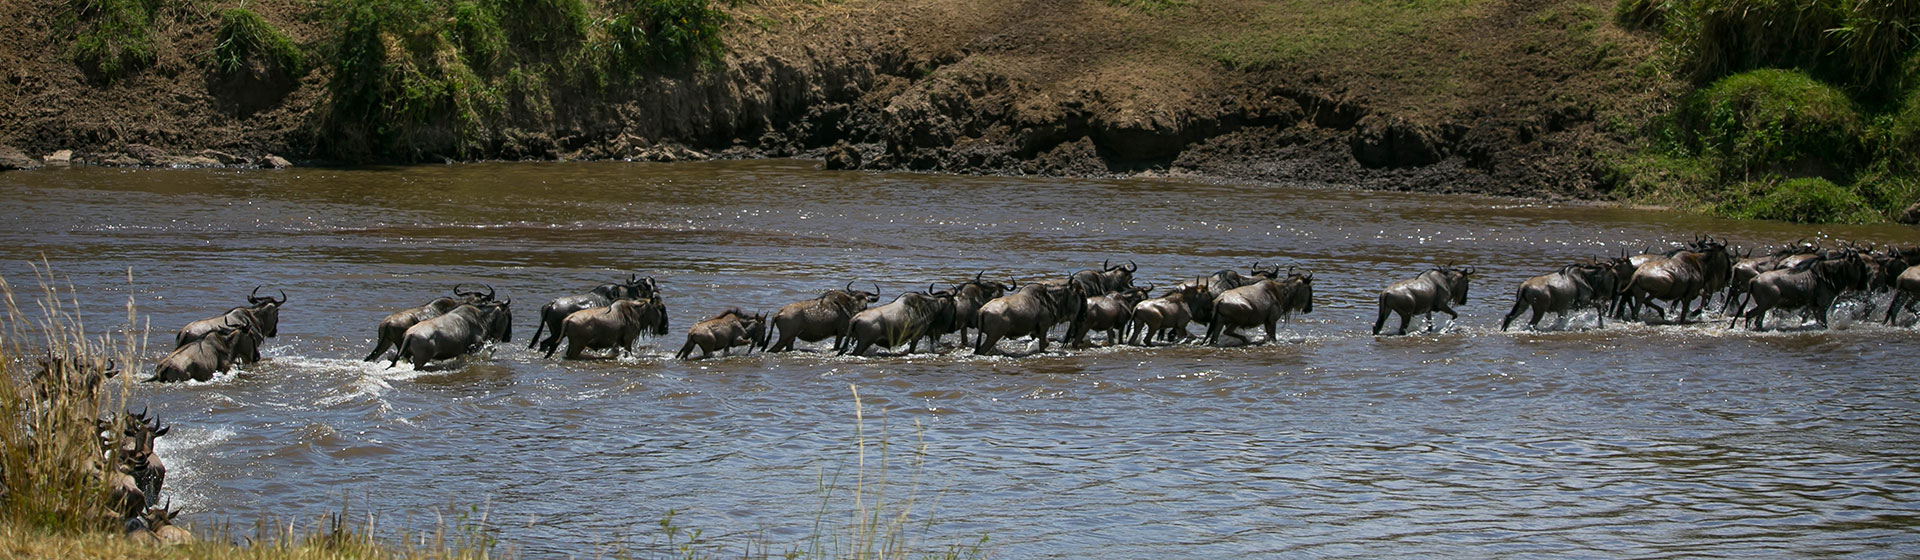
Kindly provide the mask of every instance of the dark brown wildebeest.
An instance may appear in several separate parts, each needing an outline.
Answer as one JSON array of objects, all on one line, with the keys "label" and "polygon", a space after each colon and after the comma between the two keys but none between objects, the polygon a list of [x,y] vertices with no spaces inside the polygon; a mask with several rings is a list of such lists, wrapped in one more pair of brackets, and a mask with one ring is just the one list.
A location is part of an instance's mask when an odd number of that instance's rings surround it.
[{"label": "dark brown wildebeest", "polygon": [[[587,293],[557,298],[542,306],[538,315],[539,323],[530,341],[529,348],[539,347],[551,354],[557,346],[562,335],[560,329],[562,321],[574,313],[582,310],[605,307],[618,300],[645,300],[658,294],[657,284],[652,277],[641,278],[631,273],[628,282],[616,284],[612,283],[598,285]],[[540,339],[542,332],[551,332],[546,341]]]},{"label": "dark brown wildebeest", "polygon": [[1189,323],[1198,318],[1204,318],[1210,323],[1213,295],[1205,281],[1182,284],[1156,298],[1143,301],[1134,306],[1132,317],[1132,332],[1129,341],[1151,347],[1156,336],[1169,343],[1190,340],[1194,337],[1187,329]]},{"label": "dark brown wildebeest", "polygon": [[841,354],[862,355],[875,344],[888,349],[907,344],[909,354],[916,350],[921,339],[927,339],[930,352],[938,350],[938,339],[943,333],[957,331],[954,292],[947,290],[935,291],[930,285],[926,292],[905,292],[888,304],[859,312],[851,321],[849,338]]},{"label": "dark brown wildebeest", "polygon": [[228,372],[236,359],[245,359],[249,353],[256,360],[260,335],[247,325],[230,323],[185,346],[176,349],[161,361],[149,381],[172,382],[191,380],[198,381],[209,381],[214,374]]},{"label": "dark brown wildebeest", "polygon": [[1429,331],[1433,330],[1432,313],[1438,311],[1448,314],[1455,321],[1459,315],[1452,309],[1452,305],[1464,305],[1467,301],[1470,277],[1476,270],[1472,266],[1456,269],[1450,265],[1426,271],[1412,279],[1398,281],[1388,286],[1378,298],[1378,316],[1372,332],[1377,336],[1391,314],[1398,313],[1401,319],[1397,335],[1405,335],[1407,326],[1414,315],[1425,315]]},{"label": "dark brown wildebeest", "polygon": [[1916,304],[1920,304],[1920,266],[1909,266],[1892,283],[1893,298],[1884,323],[1891,325],[1896,324],[1896,318],[1901,311],[1912,311]]},{"label": "dark brown wildebeest", "polygon": [[[618,349],[617,355],[630,355],[635,341],[642,335],[661,336],[668,333],[667,310],[658,295],[641,300],[618,299],[608,306],[576,311],[565,319],[556,333],[568,343],[564,359],[573,360],[580,359],[584,350]],[[551,358],[560,345],[556,342],[546,353],[545,358]]]},{"label": "dark brown wildebeest", "polygon": [[420,322],[407,329],[403,336],[395,357],[387,367],[392,367],[402,360],[407,360],[417,371],[434,361],[450,359],[477,352],[493,341],[510,342],[512,321],[510,308],[511,298],[501,301],[486,301],[461,305],[446,313]]},{"label": "dark brown wildebeest", "polygon": [[754,345],[763,345],[767,332],[767,319],[765,314],[749,315],[737,308],[730,308],[717,315],[690,327],[687,343],[675,354],[677,359],[688,359],[695,348],[701,349],[701,358],[710,357],[715,350],[727,355],[732,347],[747,345],[746,353],[750,353]]},{"label": "dark brown wildebeest", "polygon": [[977,329],[979,325],[979,309],[987,302],[1004,295],[1013,289],[1010,285],[983,281],[984,270],[971,280],[951,288],[955,295],[956,324],[959,328],[961,346],[970,346],[968,329]]},{"label": "dark brown wildebeest", "polygon": [[376,361],[389,349],[398,346],[402,341],[407,330],[418,323],[440,316],[464,304],[472,304],[491,300],[495,291],[488,285],[486,293],[464,290],[460,284],[455,286],[453,290],[455,297],[443,297],[437,298],[421,306],[404,310],[390,314],[379,323],[376,330],[377,340],[375,349],[362,361]]},{"label": "dark brown wildebeest", "polygon": [[877,301],[878,286],[871,292],[854,290],[851,280],[843,290],[828,290],[815,299],[788,304],[775,313],[771,319],[768,340],[775,340],[771,332],[778,331],[778,341],[762,348],[769,352],[783,352],[792,350],[795,341],[818,342],[832,336],[834,352],[842,350],[849,334],[853,317]]},{"label": "dark brown wildebeest", "polygon": [[1111,346],[1121,341],[1121,335],[1126,329],[1132,319],[1134,307],[1146,299],[1152,288],[1148,286],[1114,291],[1095,297],[1091,297],[1086,300],[1085,317],[1078,327],[1076,332],[1068,332],[1068,339],[1077,347],[1083,348],[1090,344],[1089,335],[1095,331],[1104,332],[1106,345]]},{"label": "dark brown wildebeest", "polygon": [[1213,303],[1213,319],[1204,343],[1218,346],[1222,334],[1240,339],[1243,343],[1250,342],[1249,338],[1234,332],[1240,328],[1263,326],[1267,335],[1267,344],[1277,341],[1277,324],[1291,315],[1292,311],[1298,309],[1310,314],[1312,294],[1311,287],[1312,273],[1290,274],[1285,280],[1265,279],[1250,285],[1232,289],[1215,297]]},{"label": "dark brown wildebeest", "polygon": [[1580,307],[1593,306],[1596,312],[1597,327],[1603,328],[1608,305],[1615,291],[1616,280],[1614,268],[1609,262],[1566,265],[1555,273],[1533,277],[1523,282],[1517,292],[1515,305],[1503,320],[1501,329],[1505,332],[1516,317],[1531,309],[1532,315],[1528,325],[1528,330],[1537,330],[1539,322],[1547,311],[1560,314],[1555,328],[1564,328],[1570,311]]},{"label": "dark brown wildebeest", "polygon": [[1046,351],[1048,331],[1061,322],[1069,323],[1069,332],[1073,332],[1084,316],[1086,297],[1082,286],[1077,282],[1054,283],[1042,282],[1027,285],[1009,294],[988,302],[980,308],[980,338],[975,347],[975,355],[987,355],[997,352],[997,343],[1004,338],[1032,336],[1038,340],[1038,351]]},{"label": "dark brown wildebeest", "polygon": [[1095,295],[1132,288],[1132,275],[1138,268],[1131,260],[1125,265],[1110,265],[1110,261],[1103,261],[1101,270],[1096,271],[1091,269],[1076,272],[1068,277],[1068,281],[1079,284],[1084,293]]},{"label": "dark brown wildebeest", "polygon": [[[1681,309],[1675,321],[1685,323],[1691,314],[1691,302],[1719,279],[1729,274],[1731,267],[1726,246],[1720,242],[1709,240],[1699,244],[1698,250],[1683,248],[1672,256],[1653,260],[1639,266],[1620,291],[1635,300],[1634,320],[1638,320],[1638,307],[1649,305],[1652,300],[1668,301]],[[1666,318],[1666,310],[1654,304],[1652,307],[1662,318]]]},{"label": "dark brown wildebeest", "polygon": [[1756,306],[1750,311],[1745,310],[1745,300],[1734,310],[1729,329],[1738,324],[1742,318],[1747,319],[1749,330],[1764,330],[1765,315],[1773,309],[1794,309],[1811,308],[1820,327],[1826,327],[1830,310],[1835,300],[1845,291],[1865,289],[1867,279],[1867,270],[1863,259],[1851,249],[1798,262],[1794,267],[1778,269],[1764,273],[1750,281],[1747,291],[1748,297]]},{"label": "dark brown wildebeest", "polygon": [[258,285],[248,297],[249,307],[236,307],[221,315],[192,322],[179,330],[176,335],[176,349],[208,334],[230,321],[235,323],[247,325],[267,338],[277,337],[278,310],[287,302],[285,293],[281,290],[279,299],[258,296]]}]

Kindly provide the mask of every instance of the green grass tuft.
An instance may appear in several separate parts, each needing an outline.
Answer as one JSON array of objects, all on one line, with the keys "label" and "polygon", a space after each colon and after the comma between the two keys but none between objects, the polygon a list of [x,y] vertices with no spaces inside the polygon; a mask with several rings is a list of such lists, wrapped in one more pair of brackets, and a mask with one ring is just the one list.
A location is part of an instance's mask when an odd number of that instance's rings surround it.
[{"label": "green grass tuft", "polygon": [[214,66],[217,71],[230,75],[248,71],[253,61],[259,61],[267,72],[281,72],[288,76],[297,76],[305,73],[306,57],[292,39],[255,12],[244,8],[230,8],[217,11],[220,24],[216,32],[216,43],[212,51]]},{"label": "green grass tuft", "polygon": [[1700,153],[1718,159],[1731,174],[1744,175],[1767,170],[1794,171],[1816,170],[1827,176],[1838,173],[1861,149],[1859,140],[1864,130],[1864,121],[1845,94],[1798,71],[1769,69],[1749,71],[1719,80],[1695,96],[1683,117],[1691,133],[1691,142]]},{"label": "green grass tuft", "polygon": [[157,7],[157,0],[70,0],[68,15],[62,18],[64,25],[76,31],[69,55],[82,69],[111,81],[153,65],[157,55],[152,21]]},{"label": "green grass tuft", "polygon": [[1739,197],[1722,204],[1718,210],[1722,214],[1733,218],[1775,220],[1808,223],[1868,223],[1880,221],[1885,218],[1869,208],[1867,203],[1858,193],[1822,178],[1800,178],[1781,181],[1769,179],[1735,185],[1735,191],[1744,191],[1747,196]]}]

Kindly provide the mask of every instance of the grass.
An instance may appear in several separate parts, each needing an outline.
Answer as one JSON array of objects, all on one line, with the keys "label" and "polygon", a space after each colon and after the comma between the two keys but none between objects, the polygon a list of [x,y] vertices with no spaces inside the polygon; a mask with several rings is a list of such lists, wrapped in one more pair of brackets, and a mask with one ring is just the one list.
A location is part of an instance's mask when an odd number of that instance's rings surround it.
[{"label": "grass", "polygon": [[1861,149],[1858,142],[1864,130],[1863,119],[1844,92],[1795,70],[1763,69],[1731,75],[1700,91],[1684,110],[1685,128],[1695,149],[1727,166],[1731,175],[1746,176],[1765,169],[1801,165],[1836,169],[1855,157]]},{"label": "grass", "polygon": [[1310,0],[1287,0],[1263,5],[1247,15],[1245,24],[1222,29],[1216,34],[1203,38],[1204,48],[1213,58],[1231,68],[1243,70],[1261,70],[1329,58],[1352,58],[1375,52],[1380,48],[1406,44],[1421,37],[1427,29],[1477,16],[1487,3],[1483,0],[1370,0],[1326,2]]},{"label": "grass", "polygon": [[75,32],[69,55],[85,71],[111,82],[152,65],[157,57],[153,19],[158,8],[157,0],[73,0],[68,4],[69,11],[62,19],[63,26]]},{"label": "grass", "polygon": [[232,76],[248,69],[257,60],[267,72],[278,72],[288,76],[297,76],[305,72],[305,56],[291,38],[255,12],[244,8],[227,8],[216,11],[220,23],[216,31],[215,45],[211,52],[215,70]]}]

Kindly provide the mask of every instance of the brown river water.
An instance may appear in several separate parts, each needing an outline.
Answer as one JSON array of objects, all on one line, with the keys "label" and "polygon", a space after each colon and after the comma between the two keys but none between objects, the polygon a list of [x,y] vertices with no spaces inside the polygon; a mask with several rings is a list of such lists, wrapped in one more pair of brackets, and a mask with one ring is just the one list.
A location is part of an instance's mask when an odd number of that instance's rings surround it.
[{"label": "brown river water", "polygon": [[[1811,237],[1920,244],[1916,229],[1719,221],[1674,213],[1471,197],[1147,180],[1092,180],[821,172],[812,162],[502,164],[272,171],[79,169],[0,174],[0,273],[17,287],[33,283],[28,263],[43,258],[81,293],[93,331],[123,330],[128,295],[153,326],[146,353],[157,360],[179,325],[239,305],[256,284],[290,297],[265,361],[205,383],[136,386],[135,400],[178,428],[159,442],[170,469],[167,497],[199,523],[311,518],[341,505],[382,514],[383,525],[432,526],[435,512],[485,510],[504,546],[531,556],[591,557],[617,545],[648,546],[665,514],[716,542],[767,542],[777,553],[844,520],[853,473],[858,470],[852,385],[863,398],[866,440],[890,442],[888,501],[916,500],[909,536],[927,550],[989,537],[986,552],[1001,558],[1377,557],[1385,553],[1448,557],[1911,557],[1920,551],[1920,331],[1855,318],[1856,305],[1842,307],[1831,330],[1727,331],[1724,322],[1690,326],[1614,325],[1532,334],[1497,331],[1519,281],[1573,260],[1714,234],[1748,246]],[[672,361],[689,325],[728,306],[769,311],[852,281],[893,294],[974,276],[1029,281],[1097,266],[1104,258],[1138,263],[1138,282],[1159,284],[1264,260],[1316,271],[1315,310],[1284,327],[1278,344],[1232,348],[1101,348],[982,359],[954,349],[924,355],[841,358],[815,352]],[[623,360],[561,363],[525,348],[540,304],[631,272],[657,277],[670,305],[673,332]],[[514,341],[432,373],[363,362],[380,318],[471,281],[488,282],[515,301]],[[1397,339],[1368,336],[1380,287],[1447,261],[1480,268],[1460,321],[1437,333]]]}]

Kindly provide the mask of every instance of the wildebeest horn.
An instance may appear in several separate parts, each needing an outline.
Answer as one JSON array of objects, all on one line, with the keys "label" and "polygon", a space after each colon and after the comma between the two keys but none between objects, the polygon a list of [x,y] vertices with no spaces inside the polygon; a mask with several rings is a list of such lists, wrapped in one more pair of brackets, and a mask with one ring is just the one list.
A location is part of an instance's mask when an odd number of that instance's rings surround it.
[{"label": "wildebeest horn", "polygon": [[1125,270],[1130,273],[1137,271],[1137,265],[1130,259],[1127,266]]},{"label": "wildebeest horn", "polygon": [[935,293],[936,283],[930,282],[926,292],[929,296]]},{"label": "wildebeest horn", "polygon": [[260,301],[257,295],[258,290],[264,286],[257,285],[250,293],[247,299],[251,303],[259,303]]},{"label": "wildebeest horn", "polygon": [[1261,261],[1257,261],[1252,265],[1251,271],[1258,273],[1261,269]]},{"label": "wildebeest horn", "polygon": [[975,277],[974,282],[978,283],[982,282],[982,278],[984,274],[985,270],[981,270],[983,271],[978,272]]},{"label": "wildebeest horn", "polygon": [[1473,275],[1477,269],[1472,265],[1468,265],[1461,270],[1462,274],[1467,275]]},{"label": "wildebeest horn", "polygon": [[849,280],[846,285],[844,291],[850,294],[854,292],[852,286],[852,282],[853,281]]},{"label": "wildebeest horn", "polygon": [[877,283],[874,283],[873,286],[875,288],[873,293],[877,296],[881,293],[881,290]]},{"label": "wildebeest horn", "polygon": [[1103,259],[1102,268],[1103,271],[1110,271],[1114,269],[1113,267],[1109,266],[1109,260]]}]

